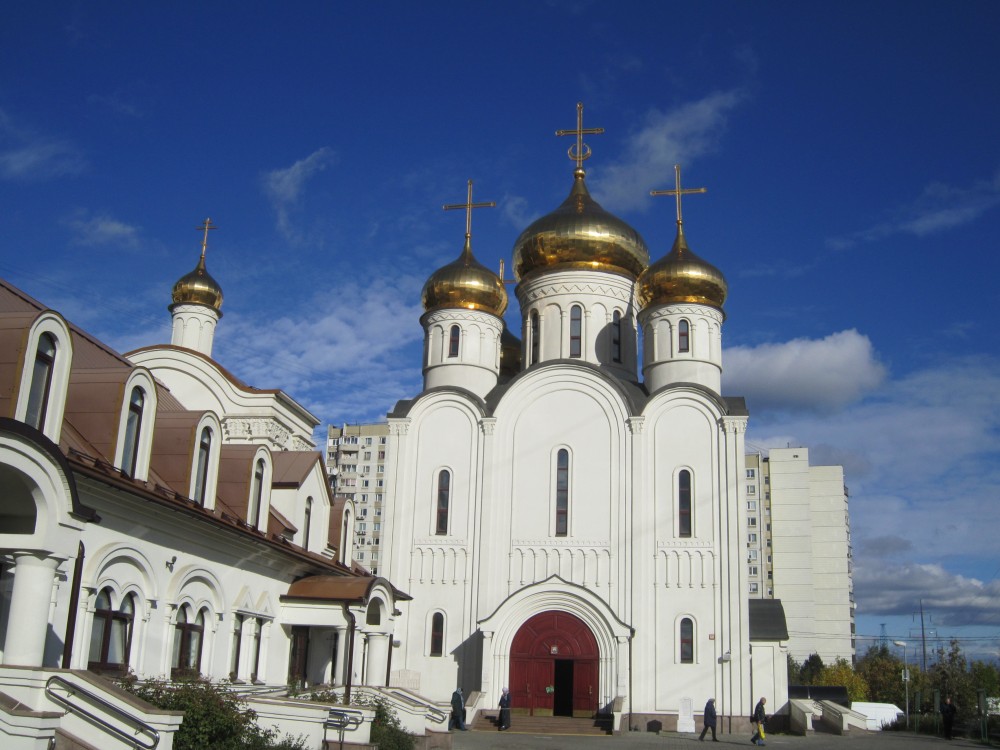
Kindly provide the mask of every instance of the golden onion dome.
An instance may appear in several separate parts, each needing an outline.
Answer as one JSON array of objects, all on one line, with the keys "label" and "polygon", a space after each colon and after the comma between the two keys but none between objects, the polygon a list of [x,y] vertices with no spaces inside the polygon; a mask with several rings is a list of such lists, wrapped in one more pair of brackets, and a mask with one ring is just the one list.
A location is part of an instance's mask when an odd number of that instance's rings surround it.
[{"label": "golden onion dome", "polygon": [[480,310],[501,317],[506,309],[508,302],[508,296],[503,284],[498,275],[479,263],[472,254],[470,237],[467,233],[465,245],[461,254],[456,260],[440,268],[429,277],[422,290],[422,302],[426,312],[439,309],[459,309]]},{"label": "golden onion dome", "polygon": [[208,306],[219,312],[223,301],[223,293],[220,285],[207,271],[205,263],[204,250],[195,269],[182,277],[175,284],[172,291],[172,298],[173,304],[198,304]]},{"label": "golden onion dome", "polygon": [[519,281],[533,273],[550,270],[585,269],[611,272],[635,278],[645,269],[649,262],[649,254],[646,244],[638,232],[620,219],[604,210],[590,195],[585,182],[585,171],[577,167],[573,186],[568,197],[556,210],[532,223],[518,238],[513,249],[514,277]]},{"label": "golden onion dome", "polygon": [[514,377],[521,370],[522,348],[521,340],[514,335],[509,329],[505,324],[501,336],[500,376]]},{"label": "golden onion dome", "polygon": [[636,293],[640,306],[646,308],[655,305],[678,303],[690,303],[707,305],[721,309],[727,296],[728,288],[724,276],[716,267],[700,258],[688,247],[682,226],[679,221],[677,236],[670,252],[665,256],[648,267],[637,279]]}]

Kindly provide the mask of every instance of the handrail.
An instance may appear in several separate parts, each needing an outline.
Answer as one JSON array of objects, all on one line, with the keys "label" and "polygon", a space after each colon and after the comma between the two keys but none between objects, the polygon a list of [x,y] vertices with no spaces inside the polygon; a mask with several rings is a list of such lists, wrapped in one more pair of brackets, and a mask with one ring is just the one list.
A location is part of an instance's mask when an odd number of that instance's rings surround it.
[{"label": "handrail", "polygon": [[449,718],[450,712],[444,711],[429,701],[421,697],[408,692],[405,688],[393,687],[385,687],[383,688],[375,688],[375,691],[387,695],[400,702],[405,703],[418,709],[423,711],[429,719],[438,723],[442,723]]},{"label": "handrail", "polygon": [[329,728],[339,729],[354,728],[360,726],[363,722],[363,715],[357,711],[348,711],[337,709],[330,709],[326,723]]},{"label": "handrail", "polygon": [[[160,735],[155,728],[116,706],[97,694],[56,675],[49,678],[45,688],[46,695],[54,701],[94,723],[123,741],[146,750],[154,750],[159,743]],[[77,705],[55,691],[53,684],[61,685],[70,691],[69,695],[81,694],[121,720],[135,725],[135,734],[131,735],[84,708]],[[152,736],[152,745],[137,739],[141,732]]]}]

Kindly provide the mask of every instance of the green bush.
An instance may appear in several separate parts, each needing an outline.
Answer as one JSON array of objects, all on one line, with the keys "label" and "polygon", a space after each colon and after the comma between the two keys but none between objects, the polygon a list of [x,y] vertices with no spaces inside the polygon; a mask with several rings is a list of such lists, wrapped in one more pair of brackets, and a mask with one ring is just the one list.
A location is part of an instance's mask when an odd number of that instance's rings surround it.
[{"label": "green bush", "polygon": [[375,709],[371,732],[371,744],[377,744],[379,750],[415,750],[415,738],[403,730],[400,721],[387,701],[380,697],[360,696],[352,701],[358,705],[366,706]]},{"label": "green bush", "polygon": [[173,747],[177,750],[204,750],[209,747],[215,750],[305,750],[305,740],[287,735],[279,741],[276,730],[260,728],[256,722],[256,712],[249,708],[241,697],[224,685],[198,679],[173,683],[160,680],[140,681],[134,677],[128,677],[118,683],[125,690],[161,709],[184,712],[184,720],[175,735]]}]

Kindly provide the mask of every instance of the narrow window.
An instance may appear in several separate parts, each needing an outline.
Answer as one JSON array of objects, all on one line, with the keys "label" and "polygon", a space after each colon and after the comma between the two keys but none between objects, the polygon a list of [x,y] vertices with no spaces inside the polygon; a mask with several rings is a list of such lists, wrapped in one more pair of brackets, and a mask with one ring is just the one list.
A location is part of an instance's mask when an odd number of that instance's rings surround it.
[{"label": "narrow window", "polygon": [[247,523],[253,528],[257,528],[260,518],[261,507],[263,496],[263,481],[265,468],[264,459],[258,459],[255,466],[250,501],[250,506],[248,510]]},{"label": "narrow window", "polygon": [[139,443],[145,397],[143,390],[139,387],[135,387],[132,391],[129,403],[129,409],[126,424],[126,432],[122,458],[122,465],[121,469],[123,474],[130,477],[134,476],[138,458]]},{"label": "narrow window", "polygon": [[450,330],[449,347],[449,352],[448,354],[449,358],[458,357],[459,353],[460,333],[460,327],[457,325],[453,325]]},{"label": "narrow window", "polygon": [[443,655],[444,621],[444,617],[443,613],[437,612],[432,616],[430,652],[430,656],[439,657]]},{"label": "narrow window", "polygon": [[310,496],[306,501],[305,507],[304,526],[302,540],[302,546],[304,549],[308,549],[310,535],[312,516],[313,499]]},{"label": "narrow window", "polygon": [[199,673],[204,627],[206,618],[204,609],[199,611],[193,622],[190,618],[189,605],[183,605],[178,613],[175,631],[172,672],[173,677]]},{"label": "narrow window", "polygon": [[26,423],[39,430],[43,429],[46,415],[56,352],[55,339],[49,333],[44,333],[40,336],[34,364],[25,419]]},{"label": "narrow window", "polygon": [[680,625],[680,662],[686,664],[690,664],[694,662],[694,648],[693,621],[689,618],[682,618]]},{"label": "narrow window", "polygon": [[207,492],[209,459],[211,454],[211,448],[212,434],[210,428],[204,427],[201,433],[199,444],[194,491],[194,501],[204,507]]},{"label": "narrow window", "polygon": [[557,456],[556,487],[556,505],[555,532],[556,536],[567,536],[568,530],[568,509],[569,455],[567,449],[559,449]]},{"label": "narrow window", "polygon": [[532,311],[530,315],[530,339],[531,343],[530,350],[530,360],[529,365],[539,362],[540,340],[540,323],[539,316],[537,311]]},{"label": "narrow window", "polygon": [[690,347],[689,339],[690,337],[690,330],[689,321],[683,320],[679,322],[678,331],[678,352],[690,352]]},{"label": "narrow window", "polygon": [[582,307],[575,305],[571,307],[570,320],[570,358],[581,358],[582,342]]},{"label": "narrow window", "polygon": [[691,489],[691,473],[687,470],[683,470],[679,473],[678,480],[678,532],[680,537],[692,537]]},{"label": "narrow window", "polygon": [[233,643],[232,655],[230,673],[230,680],[233,681],[239,679],[239,666],[242,647],[242,637],[244,625],[246,618],[243,614],[236,614],[234,618]]},{"label": "narrow window", "polygon": [[450,495],[450,472],[446,470],[442,470],[439,474],[438,479],[438,485],[436,513],[436,534],[441,535],[447,534],[448,530],[449,497]]},{"label": "narrow window", "polygon": [[612,358],[614,362],[619,363],[622,361],[621,348],[621,316],[620,312],[616,310],[613,314],[612,327]]},{"label": "narrow window", "polygon": [[250,672],[250,679],[253,683],[258,681],[260,657],[261,653],[262,633],[264,625],[263,619],[259,618],[255,618],[253,626],[253,651],[252,662]]}]

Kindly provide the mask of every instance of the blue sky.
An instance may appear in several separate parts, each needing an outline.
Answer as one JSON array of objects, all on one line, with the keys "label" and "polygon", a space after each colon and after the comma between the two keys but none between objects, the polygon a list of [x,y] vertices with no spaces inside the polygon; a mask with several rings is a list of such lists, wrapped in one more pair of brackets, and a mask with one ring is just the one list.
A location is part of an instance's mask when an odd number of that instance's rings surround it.
[{"label": "blue sky", "polygon": [[996,284],[1000,227],[999,3],[898,2],[762,3],[574,2],[438,3],[7,3],[0,15],[0,274],[122,351],[169,340],[169,289],[197,260],[202,219],[213,218],[207,265],[226,293],[214,356],[252,386],[283,388],[328,423],[374,420],[420,388],[420,288],[431,271],[459,255],[464,217],[440,206],[464,201],[466,179],[475,180],[475,199],[499,203],[473,216],[473,250],[494,269],[527,223],[557,206],[569,190],[573,166],[554,130],[575,127],[575,102],[585,103],[585,125],[607,129],[589,139],[588,183],[594,198],[637,228],[658,258],[674,239],[673,200],[649,198],[648,190],[672,186],[672,164],[683,164],[685,185],[709,188],[683,204],[689,245],[728,277],[724,391],[748,397],[753,446],[809,445],[813,463],[842,463],[850,490],[859,635],[910,638],[921,598],[938,637],[960,636],[968,649],[995,659],[1000,651],[1000,408],[1000,342]]}]

